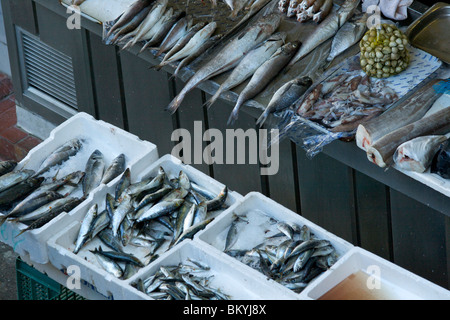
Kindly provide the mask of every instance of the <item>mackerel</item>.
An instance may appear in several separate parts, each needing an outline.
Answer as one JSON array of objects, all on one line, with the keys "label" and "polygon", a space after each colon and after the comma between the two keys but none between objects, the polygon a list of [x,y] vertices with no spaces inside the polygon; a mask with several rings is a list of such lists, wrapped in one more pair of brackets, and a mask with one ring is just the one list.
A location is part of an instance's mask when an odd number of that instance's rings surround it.
[{"label": "mackerel", "polygon": [[42,177],[33,177],[16,184],[9,188],[0,192],[0,206],[7,205],[12,203],[20,199],[30,193],[34,190],[39,187],[39,185],[43,182],[44,178]]},{"label": "mackerel", "polygon": [[100,185],[104,172],[105,166],[105,162],[103,154],[99,150],[95,150],[91,155],[88,160],[86,164],[85,171],[85,175],[82,184],[83,189],[83,193],[85,196],[87,195],[98,186]]},{"label": "mackerel", "polygon": [[84,244],[91,238],[90,235],[93,229],[95,220],[97,216],[98,212],[98,205],[94,203],[89,209],[82,221],[81,224],[78,234],[75,247],[73,251],[74,254],[77,254]]}]

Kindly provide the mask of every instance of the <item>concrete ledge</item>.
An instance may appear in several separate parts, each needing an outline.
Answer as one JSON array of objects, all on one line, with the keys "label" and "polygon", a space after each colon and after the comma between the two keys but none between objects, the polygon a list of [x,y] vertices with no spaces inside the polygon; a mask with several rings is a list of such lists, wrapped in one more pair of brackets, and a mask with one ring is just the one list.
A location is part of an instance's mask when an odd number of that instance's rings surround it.
[{"label": "concrete ledge", "polygon": [[44,140],[48,137],[50,133],[56,126],[38,115],[24,108],[19,105],[16,105],[17,121],[17,126],[29,133],[43,140]]}]

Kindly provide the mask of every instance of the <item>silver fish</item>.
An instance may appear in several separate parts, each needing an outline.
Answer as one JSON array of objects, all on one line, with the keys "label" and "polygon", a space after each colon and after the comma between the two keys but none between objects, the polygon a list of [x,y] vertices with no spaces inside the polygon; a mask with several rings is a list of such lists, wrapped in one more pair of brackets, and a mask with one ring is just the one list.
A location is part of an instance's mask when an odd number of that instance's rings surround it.
[{"label": "silver fish", "polygon": [[222,92],[233,88],[240,84],[253,75],[256,70],[275,53],[284,42],[286,38],[286,32],[278,32],[274,34],[261,45],[248,52],[222,84],[216,92],[206,104],[208,108],[217,100]]},{"label": "silver fish", "polygon": [[8,205],[13,203],[17,201],[31,192],[40,186],[44,179],[43,177],[32,177],[21,182],[16,184],[9,188],[0,192],[0,206]]},{"label": "silver fish", "polygon": [[292,59],[287,66],[286,70],[290,69],[296,62],[304,57],[322,43],[334,36],[337,32],[344,24],[353,14],[356,8],[360,2],[360,0],[346,0],[342,5],[337,11],[330,14],[325,19],[311,35],[307,37],[303,43],[300,49],[297,53]]},{"label": "silver fish", "polygon": [[154,1],[152,0],[138,0],[135,2],[129,7],[127,9],[124,13],[117,18],[113,25],[108,32],[107,31],[106,37],[108,37],[117,29],[125,25],[138,13],[147,6],[148,6]]},{"label": "silver fish", "polygon": [[85,196],[87,195],[98,186],[100,185],[104,172],[105,166],[105,162],[103,154],[99,150],[95,150],[91,155],[88,160],[86,164],[85,171],[85,175],[82,183],[83,193]]},{"label": "silver fish", "polygon": [[72,139],[61,146],[52,152],[42,163],[36,174],[38,176],[49,170],[50,168],[54,166],[62,163],[69,159],[69,157],[73,156],[79,151],[82,146],[82,140],[78,139]]},{"label": "silver fish", "polygon": [[119,229],[120,225],[125,217],[129,212],[133,210],[132,201],[130,194],[126,194],[121,197],[121,200],[119,204],[115,210],[113,216],[112,215],[111,227],[113,234],[115,238],[118,234]]},{"label": "silver fish", "polygon": [[131,185],[131,175],[130,170],[131,169],[127,168],[122,175],[118,183],[115,188],[115,193],[114,198],[117,202],[118,201],[123,192]]},{"label": "silver fish", "polygon": [[121,154],[115,158],[112,162],[110,166],[107,168],[105,172],[102,180],[101,183],[106,184],[107,184],[125,171],[125,155]]},{"label": "silver fish", "polygon": [[55,200],[54,200],[40,207],[33,211],[19,217],[12,219],[11,221],[24,223],[26,224],[34,221],[37,220],[42,217],[47,215],[53,211],[51,210],[56,210],[59,208],[61,208],[75,198],[60,198]]},{"label": "silver fish", "polygon": [[286,65],[298,49],[300,43],[296,41],[285,44],[281,47],[272,55],[270,59],[263,63],[254,73],[249,82],[240,94],[228,121],[228,124],[231,124],[238,119],[238,115],[240,108],[245,102],[254,97],[264,89]]},{"label": "silver fish", "polygon": [[303,76],[289,81],[280,87],[274,94],[268,104],[265,110],[258,119],[256,123],[260,125],[260,127],[263,125],[267,118],[271,113],[282,111],[290,106],[302,96],[305,92],[312,84],[312,79],[306,76]]},{"label": "silver fish", "polygon": [[157,176],[152,179],[151,178],[135,183],[131,184],[124,190],[122,194],[124,193],[129,195],[132,196],[138,196],[140,193],[145,192],[153,192],[160,188],[163,184],[166,176],[164,169],[160,166]]},{"label": "silver fish", "polygon": [[[153,25],[149,31],[142,36],[140,40],[144,41],[151,40],[169,19],[173,16],[174,12],[173,8],[169,7],[171,8],[166,9],[158,21]],[[141,48],[140,53],[144,51],[149,45],[147,43]]]},{"label": "silver fish", "polygon": [[31,177],[35,172],[32,170],[25,169],[23,170],[10,172],[0,177],[0,192],[1,192]]},{"label": "silver fish", "polygon": [[182,199],[174,199],[176,200],[165,201],[159,202],[152,207],[146,212],[141,215],[136,221],[138,223],[150,220],[172,212],[179,208],[183,203],[185,201]]},{"label": "silver fish", "polygon": [[97,216],[98,212],[98,205],[94,203],[89,209],[82,221],[81,224],[76,241],[75,247],[73,251],[74,254],[77,254],[82,247],[90,238],[90,233],[92,232],[95,220]]},{"label": "silver fish", "polygon": [[113,275],[117,278],[121,278],[123,276],[124,272],[118,263],[112,259],[106,256],[99,254],[95,254],[96,258],[99,263],[101,267],[109,273]]},{"label": "silver fish", "polygon": [[243,30],[240,34],[225,45],[216,56],[212,58],[204,65],[191,77],[183,88],[175,98],[171,102],[167,108],[171,113],[175,112],[183,100],[186,94],[202,82],[214,76],[229,70],[235,66],[244,55],[244,54],[263,41],[265,41],[278,27],[281,21],[281,16],[276,13],[271,13],[255,21],[257,22]]},{"label": "silver fish", "polygon": [[152,7],[149,6],[145,7],[139,12],[128,22],[122,27],[116,31],[116,33],[110,37],[105,38],[105,44],[116,44],[116,43],[121,41],[120,38],[123,37],[127,37],[127,34],[131,32],[133,34],[134,30],[138,27],[148,14],[150,12],[151,8]]},{"label": "silver fish", "polygon": [[199,223],[207,218],[207,211],[208,213],[206,202],[203,202],[198,205],[196,205],[196,209],[194,217],[192,224],[194,225]]},{"label": "silver fish", "polygon": [[189,15],[180,19],[179,21],[175,23],[171,29],[161,43],[160,47],[155,56],[157,57],[162,54],[170,50],[177,42],[179,40],[185,35],[186,35],[188,31],[191,27],[193,22],[192,16]]},{"label": "silver fish", "polygon": [[174,245],[176,245],[186,239],[191,238],[199,231],[206,227],[213,219],[214,218],[209,218],[202,221],[197,224],[193,225],[187,229],[183,231],[183,232],[180,236],[175,242]]},{"label": "silver fish", "polygon": [[205,203],[207,206],[207,211],[212,211],[220,208],[225,202],[227,198],[228,194],[228,188],[229,187],[225,186],[218,195],[214,198],[205,202]]},{"label": "silver fish", "polygon": [[434,156],[443,142],[447,140],[446,135],[429,135],[415,138],[400,145],[395,152],[393,158],[397,167],[404,170],[422,173],[426,171],[431,164]]}]

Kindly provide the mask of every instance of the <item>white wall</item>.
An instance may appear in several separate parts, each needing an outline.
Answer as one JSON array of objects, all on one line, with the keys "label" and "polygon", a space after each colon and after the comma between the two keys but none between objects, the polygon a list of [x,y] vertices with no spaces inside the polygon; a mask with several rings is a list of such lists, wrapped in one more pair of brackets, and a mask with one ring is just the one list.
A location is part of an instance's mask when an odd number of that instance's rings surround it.
[{"label": "white wall", "polygon": [[2,9],[0,4],[0,72],[7,73],[5,74],[11,75],[10,65],[9,60],[8,52],[7,48],[5,31],[3,15]]}]

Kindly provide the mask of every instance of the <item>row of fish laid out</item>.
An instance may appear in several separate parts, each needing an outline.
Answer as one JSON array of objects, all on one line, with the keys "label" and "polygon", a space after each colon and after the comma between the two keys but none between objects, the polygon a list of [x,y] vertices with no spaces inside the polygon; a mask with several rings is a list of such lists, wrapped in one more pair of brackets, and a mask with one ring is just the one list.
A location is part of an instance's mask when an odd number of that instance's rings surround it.
[{"label": "row of fish laid out", "polygon": [[296,16],[297,21],[301,22],[305,22],[311,20],[317,23],[319,23],[325,19],[329,15],[332,10],[333,6],[333,0],[305,0],[301,1],[297,0],[280,0],[278,4],[278,8],[281,13],[286,13],[287,17],[292,17]]},{"label": "row of fish laid out", "polygon": [[[228,195],[227,186],[217,195],[191,181],[182,170],[177,177],[171,178],[161,166],[156,175],[131,184],[130,170],[126,169],[114,189],[114,194],[107,193],[103,202],[104,208],[97,203],[92,205],[82,219],[77,238],[74,243],[73,254],[86,255],[85,246],[97,238],[111,250],[106,251],[98,247],[91,251],[97,258],[100,265],[108,272],[123,280],[130,276],[133,267],[143,267],[174,246],[186,239],[190,239],[199,231],[207,226],[223,208]],[[140,257],[133,255],[133,248],[140,248],[146,252],[146,256]]]},{"label": "row of fish laid out", "polygon": [[[227,230],[223,245],[223,251],[243,263],[257,270],[269,278],[281,284],[294,292],[299,293],[314,279],[333,265],[338,260],[338,254],[329,240],[321,239],[314,235],[307,225],[300,226],[293,223],[289,223],[271,218],[263,223],[265,228],[263,236],[254,225],[261,225],[260,219],[269,219],[258,211],[251,211],[246,214],[234,215],[234,219]],[[260,239],[260,243],[253,247],[247,247],[243,239],[239,245],[240,238],[250,236]]]},{"label": "row of fish laid out", "polygon": [[356,144],[365,151],[370,161],[381,167],[386,167],[396,163],[400,168],[423,173],[429,166],[441,143],[446,139],[445,134],[450,133],[450,106],[436,111],[432,108],[437,99],[443,94],[434,88],[445,80],[439,79],[434,79],[427,82],[394,105],[385,112],[379,116],[359,125],[356,132]]},{"label": "row of fish laid out", "polygon": [[27,225],[17,236],[29,230],[37,229],[43,226],[63,212],[68,212],[84,201],[93,190],[101,184],[107,184],[122,173],[125,169],[126,160],[124,154],[117,156],[108,167],[105,161],[103,155],[99,150],[95,150],[90,156],[85,165],[84,171],[75,171],[60,178],[56,176],[48,178],[42,176],[49,170],[61,165],[71,157],[76,155],[83,146],[83,139],[72,139],[56,149],[44,160],[37,171],[27,169],[15,170],[17,163],[10,161],[0,163],[1,172],[0,181],[0,207],[3,214],[0,218],[0,225],[7,221],[21,223]]},{"label": "row of fish laid out", "polygon": [[185,262],[174,265],[160,266],[157,272],[151,276],[144,279],[137,279],[136,288],[146,294],[151,298],[157,300],[229,300],[231,297],[211,285],[211,278],[215,276],[210,271],[210,266],[199,260],[188,258]]}]

